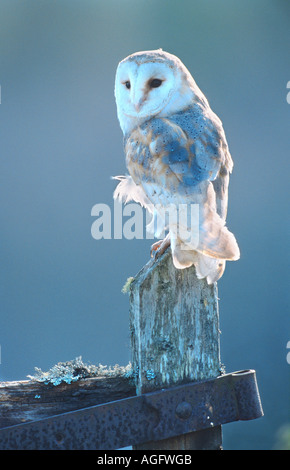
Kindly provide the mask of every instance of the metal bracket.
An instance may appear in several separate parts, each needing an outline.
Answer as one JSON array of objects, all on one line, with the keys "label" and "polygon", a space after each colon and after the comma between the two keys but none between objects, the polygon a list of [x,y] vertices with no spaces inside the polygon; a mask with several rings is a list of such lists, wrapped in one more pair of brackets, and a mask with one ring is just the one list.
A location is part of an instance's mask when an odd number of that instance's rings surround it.
[{"label": "metal bracket", "polygon": [[263,416],[263,412],[254,370],[246,370],[220,376],[211,380],[191,383],[141,395],[86,408],[23,424],[4,428],[0,430],[0,450],[61,450],[105,450],[116,449],[131,445],[137,445],[148,441],[164,439],[240,420],[251,420]]}]

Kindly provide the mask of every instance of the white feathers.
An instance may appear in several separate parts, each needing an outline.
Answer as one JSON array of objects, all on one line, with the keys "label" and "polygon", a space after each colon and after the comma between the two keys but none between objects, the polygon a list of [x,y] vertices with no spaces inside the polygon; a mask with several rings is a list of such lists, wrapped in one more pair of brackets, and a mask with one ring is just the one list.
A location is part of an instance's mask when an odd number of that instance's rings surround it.
[{"label": "white feathers", "polygon": [[116,176],[111,178],[120,181],[114,192],[113,197],[115,200],[119,200],[120,202],[127,203],[133,200],[134,201],[141,204],[143,207],[147,207],[151,204],[142,187],[142,186],[135,184],[131,176],[128,175],[124,176]]}]

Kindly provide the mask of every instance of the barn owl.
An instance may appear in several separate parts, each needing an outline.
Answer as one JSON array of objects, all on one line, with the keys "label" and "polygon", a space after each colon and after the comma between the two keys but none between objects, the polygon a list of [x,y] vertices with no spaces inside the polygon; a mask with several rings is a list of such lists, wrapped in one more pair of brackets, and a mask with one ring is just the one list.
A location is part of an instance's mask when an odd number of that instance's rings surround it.
[{"label": "barn owl", "polygon": [[[184,65],[179,58],[158,48],[158,50],[142,51],[128,56],[119,63],[116,74],[115,91],[118,118],[124,137],[124,145],[128,175],[115,177],[119,182],[114,192],[114,198],[126,203],[133,200],[139,203],[153,213],[149,229],[155,230],[156,236],[165,229],[167,234],[164,239],[153,244],[151,250],[152,256],[158,256],[170,246],[174,265],[178,270],[194,265],[198,279],[206,278],[210,285],[223,275],[226,260],[238,260],[240,255],[238,244],[234,236],[225,226],[227,212],[229,175],[232,171],[233,163],[228,147],[221,121],[211,109],[207,100]],[[198,233],[191,237],[187,235],[197,228],[194,222],[189,222],[188,211],[186,216],[180,217],[181,212],[180,207],[193,207],[197,207]],[[169,216],[173,214],[173,207],[178,218]]]}]

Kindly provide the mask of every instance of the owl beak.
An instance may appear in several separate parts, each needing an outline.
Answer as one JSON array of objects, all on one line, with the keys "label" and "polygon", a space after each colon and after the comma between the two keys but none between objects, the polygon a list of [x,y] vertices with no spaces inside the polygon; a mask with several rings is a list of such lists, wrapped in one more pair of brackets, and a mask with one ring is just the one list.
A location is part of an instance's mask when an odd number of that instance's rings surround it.
[{"label": "owl beak", "polygon": [[138,102],[134,104],[134,109],[135,107],[136,112],[140,112],[140,110],[145,100],[143,99],[145,98],[140,98]]}]

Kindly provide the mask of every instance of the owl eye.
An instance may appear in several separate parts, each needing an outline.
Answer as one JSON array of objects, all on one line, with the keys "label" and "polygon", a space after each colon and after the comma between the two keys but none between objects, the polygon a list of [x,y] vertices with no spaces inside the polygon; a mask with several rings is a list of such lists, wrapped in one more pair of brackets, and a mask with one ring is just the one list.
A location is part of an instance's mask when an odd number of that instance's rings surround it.
[{"label": "owl eye", "polygon": [[152,79],[149,84],[151,88],[157,88],[161,86],[162,82],[162,80],[160,79],[155,79],[157,78],[153,79]]},{"label": "owl eye", "polygon": [[128,81],[124,82],[124,83],[127,89],[130,89],[131,87],[130,81]]}]

